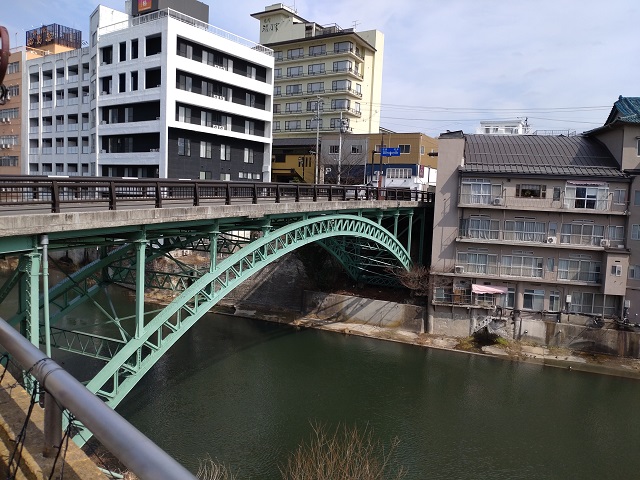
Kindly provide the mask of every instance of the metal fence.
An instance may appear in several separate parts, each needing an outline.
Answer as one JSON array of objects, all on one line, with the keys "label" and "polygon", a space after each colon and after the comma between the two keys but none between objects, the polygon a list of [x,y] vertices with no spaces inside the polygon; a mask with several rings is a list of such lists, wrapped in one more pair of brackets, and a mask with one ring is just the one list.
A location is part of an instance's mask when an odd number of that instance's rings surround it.
[{"label": "metal fence", "polygon": [[0,211],[23,206],[33,208],[45,209],[53,213],[59,213],[66,210],[86,208],[116,210],[120,208],[160,208],[179,205],[198,206],[209,203],[229,205],[234,203],[243,204],[334,201],[377,200],[412,201],[432,203],[435,199],[432,192],[419,192],[404,188],[392,188],[380,189],[373,187],[338,185],[313,185],[309,184],[230,182],[199,180],[130,179],[96,177],[73,177],[69,178],[53,177],[19,176],[11,177],[0,177]]}]

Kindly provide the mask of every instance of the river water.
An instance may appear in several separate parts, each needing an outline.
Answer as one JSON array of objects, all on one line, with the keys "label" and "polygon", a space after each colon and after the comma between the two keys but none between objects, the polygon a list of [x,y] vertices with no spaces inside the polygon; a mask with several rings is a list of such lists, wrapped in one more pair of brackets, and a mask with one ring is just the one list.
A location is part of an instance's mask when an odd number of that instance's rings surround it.
[{"label": "river water", "polygon": [[[278,479],[278,468],[301,441],[309,438],[312,421],[332,427],[341,424],[372,427],[376,437],[388,445],[390,437],[400,438],[396,461],[408,469],[407,479],[627,479],[640,478],[640,416],[635,412],[640,398],[640,381],[597,375],[376,340],[314,330],[300,330],[255,320],[210,314],[200,320],[146,376],[118,408],[120,413],[171,455],[195,472],[200,459],[209,456],[231,466],[239,479]],[[70,327],[95,315],[89,308],[66,320]],[[81,364],[59,355],[67,368],[77,371]],[[123,295],[115,303],[121,307],[131,300]],[[2,304],[2,315],[13,302]]]}]

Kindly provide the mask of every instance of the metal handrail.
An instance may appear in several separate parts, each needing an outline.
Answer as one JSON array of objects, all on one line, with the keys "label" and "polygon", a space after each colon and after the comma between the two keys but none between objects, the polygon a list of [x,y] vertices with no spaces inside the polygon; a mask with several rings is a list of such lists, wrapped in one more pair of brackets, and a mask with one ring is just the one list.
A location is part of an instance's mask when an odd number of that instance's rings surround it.
[{"label": "metal handrail", "polygon": [[89,429],[102,444],[129,469],[141,479],[168,480],[188,480],[197,478],[97,397],[55,362],[39,350],[7,323],[4,319],[0,318],[0,344],[12,355],[14,359],[32,374],[42,386],[45,391],[53,396],[60,405],[68,410]]},{"label": "metal handrail", "polygon": [[227,204],[256,204],[260,202],[280,203],[287,200],[299,202],[373,200],[416,201],[426,203],[433,203],[434,193],[417,191],[406,188],[381,188],[350,185],[273,183],[255,182],[230,182],[207,180],[187,180],[150,178],[142,179],[129,179],[106,177],[84,177],[30,176],[0,176],[0,215],[3,207],[32,206],[48,207],[53,214],[66,210],[80,211],[84,208],[94,208],[102,204],[110,210],[117,210],[120,205],[126,204],[126,208],[132,208],[131,204],[139,204],[141,208],[158,208],[175,205],[176,201],[198,206],[207,201],[217,201]]}]

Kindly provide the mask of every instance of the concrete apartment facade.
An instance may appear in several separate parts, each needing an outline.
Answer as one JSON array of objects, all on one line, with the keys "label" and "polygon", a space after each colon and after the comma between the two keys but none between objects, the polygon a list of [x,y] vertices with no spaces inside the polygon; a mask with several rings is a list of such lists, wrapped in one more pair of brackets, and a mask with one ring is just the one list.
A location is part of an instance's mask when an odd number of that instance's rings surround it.
[{"label": "concrete apartment facade", "polygon": [[22,73],[26,56],[24,49],[16,49],[10,53],[8,66],[4,81],[4,85],[8,88],[9,99],[4,105],[0,106],[0,174],[7,175],[20,175],[22,134],[22,96],[23,92]]},{"label": "concrete apartment facade", "polygon": [[[622,321],[630,315],[627,279],[631,272],[630,263],[638,261],[630,238],[629,193],[632,181],[614,154],[600,140],[601,134],[574,136],[468,135],[460,131],[440,135],[431,268],[433,276],[433,291],[429,321],[432,332],[466,336],[485,326],[515,338],[535,338],[547,344],[542,321],[602,324],[607,318]],[[638,155],[636,138],[629,142],[629,154]],[[640,311],[640,300],[631,300],[632,310]]]},{"label": "concrete apartment facade", "polygon": [[273,49],[275,58],[274,108],[273,138],[315,137],[326,132],[338,132],[342,123],[350,133],[374,133],[379,131],[384,37],[382,33],[376,30],[357,32],[353,29],[343,29],[336,25],[323,26],[303,18],[290,8],[280,3],[265,7],[265,11],[252,14],[260,23],[260,43]]},{"label": "concrete apartment facade", "polygon": [[271,130],[274,62],[271,50],[208,24],[208,6],[194,0],[183,2],[165,0],[145,3],[144,11],[139,11],[137,3],[126,2],[127,13],[100,6],[91,14],[89,47],[28,60],[25,74],[28,83],[29,141],[23,173],[35,174],[82,175],[267,181],[271,180]]}]

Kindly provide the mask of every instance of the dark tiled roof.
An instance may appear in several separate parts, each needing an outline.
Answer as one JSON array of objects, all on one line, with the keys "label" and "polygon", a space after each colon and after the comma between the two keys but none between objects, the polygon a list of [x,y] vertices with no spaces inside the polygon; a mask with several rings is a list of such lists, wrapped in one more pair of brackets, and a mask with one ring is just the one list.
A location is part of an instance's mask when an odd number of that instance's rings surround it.
[{"label": "dark tiled roof", "polygon": [[461,169],[466,172],[533,175],[608,177],[625,177],[624,173],[619,168],[614,158],[603,144],[593,138],[578,136],[498,135],[464,135],[465,141],[464,165]]},{"label": "dark tiled roof", "polygon": [[614,122],[635,123],[640,123],[640,97],[625,97],[619,96],[618,100],[615,102],[611,112],[605,123],[607,125]]}]

